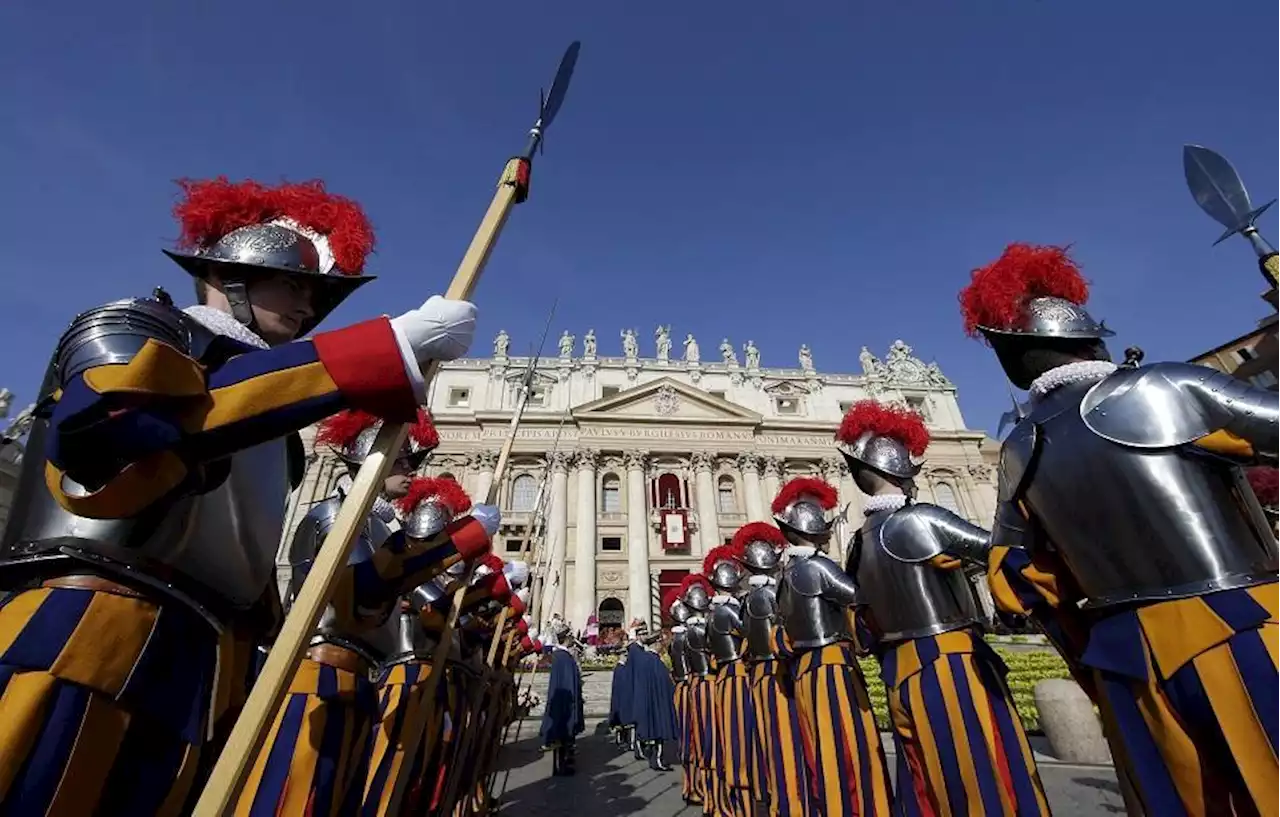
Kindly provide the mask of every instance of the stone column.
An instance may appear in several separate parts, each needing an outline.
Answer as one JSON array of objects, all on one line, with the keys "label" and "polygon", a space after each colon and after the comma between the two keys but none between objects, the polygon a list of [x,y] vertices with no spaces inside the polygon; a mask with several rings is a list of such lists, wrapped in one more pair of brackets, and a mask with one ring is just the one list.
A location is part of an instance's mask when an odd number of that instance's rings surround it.
[{"label": "stone column", "polygon": [[763,486],[764,492],[763,503],[766,509],[770,508],[773,501],[781,489],[781,479],[783,471],[783,463],[781,459],[775,456],[765,456],[761,458],[762,464]]},{"label": "stone column", "polygon": [[[823,480],[837,491],[837,505],[834,513],[838,516],[843,510],[849,499],[842,489],[841,484],[840,461],[834,458],[826,458],[818,463],[819,474]],[[843,565],[846,553],[847,542],[856,528],[857,522],[852,516],[846,521],[837,521],[835,530],[829,548],[829,553],[836,559],[837,563]]]},{"label": "stone column", "polygon": [[760,458],[756,455],[748,453],[742,453],[737,456],[737,466],[743,477],[743,491],[745,498],[745,509],[749,521],[768,521],[771,517],[766,514],[760,479]]},{"label": "stone column", "polygon": [[[489,451],[484,451],[471,454],[469,465],[476,471],[472,500],[475,505],[485,503],[487,494],[492,486],[498,453]],[[500,497],[497,503],[501,508],[503,504]]]},{"label": "stone column", "polygon": [[646,474],[647,456],[644,452],[633,451],[625,453],[625,464],[627,472],[627,497],[626,501],[628,570],[628,617],[624,625],[637,618],[652,627],[648,529],[649,508],[647,503]]},{"label": "stone column", "polygon": [[552,479],[550,503],[548,513],[548,525],[549,573],[544,588],[545,599],[542,605],[539,629],[543,629],[553,613],[559,612],[563,614],[565,608],[566,552],[567,533],[568,471],[572,458],[568,452],[558,451],[551,456]]},{"label": "stone column", "polygon": [[575,551],[575,569],[573,591],[568,608],[570,612],[569,618],[575,629],[584,629],[596,606],[596,523],[597,519],[596,498],[597,493],[596,468],[598,452],[589,450],[578,450],[574,461],[577,469],[578,493],[576,514]]},{"label": "stone column", "polygon": [[695,471],[696,479],[696,497],[699,527],[699,539],[701,547],[696,555],[700,557],[721,544],[718,520],[717,496],[712,474],[715,462],[714,456],[706,452],[694,452],[691,458],[691,463]]}]

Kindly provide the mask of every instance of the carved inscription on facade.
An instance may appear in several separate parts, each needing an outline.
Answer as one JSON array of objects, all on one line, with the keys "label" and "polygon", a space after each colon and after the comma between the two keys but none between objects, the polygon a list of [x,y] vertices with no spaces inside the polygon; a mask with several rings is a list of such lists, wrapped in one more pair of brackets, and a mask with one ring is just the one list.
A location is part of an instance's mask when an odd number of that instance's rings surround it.
[{"label": "carved inscription on facade", "polygon": [[705,440],[738,441],[750,442],[755,438],[751,430],[692,428],[640,427],[609,427],[589,428],[584,430],[583,436],[631,439],[670,440],[689,440],[698,441]]}]

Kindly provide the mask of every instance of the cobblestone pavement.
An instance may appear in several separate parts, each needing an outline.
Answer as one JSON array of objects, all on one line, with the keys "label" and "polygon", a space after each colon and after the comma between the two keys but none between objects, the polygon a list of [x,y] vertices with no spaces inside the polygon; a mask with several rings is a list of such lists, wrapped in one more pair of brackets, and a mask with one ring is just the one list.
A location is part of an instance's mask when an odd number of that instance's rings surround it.
[{"label": "cobblestone pavement", "polygon": [[[664,773],[654,772],[628,752],[620,752],[594,722],[578,743],[578,773],[572,777],[552,777],[550,756],[540,753],[536,721],[525,721],[508,735],[509,744],[500,755],[495,788],[503,802],[503,813],[511,817],[547,817],[562,815],[574,817],[605,817],[609,815],[638,815],[644,817],[695,817],[702,812],[684,805],[680,795],[680,770]],[[1068,765],[1051,762],[1041,763],[1041,774],[1055,817],[1092,817],[1096,815],[1121,815],[1125,813],[1114,773],[1110,767]],[[890,769],[895,765],[891,754]]]}]

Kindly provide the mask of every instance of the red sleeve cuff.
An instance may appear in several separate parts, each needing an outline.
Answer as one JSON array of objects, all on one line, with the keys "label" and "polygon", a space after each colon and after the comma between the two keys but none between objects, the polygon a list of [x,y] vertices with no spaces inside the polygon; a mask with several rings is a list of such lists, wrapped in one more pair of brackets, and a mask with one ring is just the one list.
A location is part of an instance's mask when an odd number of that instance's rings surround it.
[{"label": "red sleeve cuff", "polygon": [[351,408],[365,411],[393,422],[413,423],[417,418],[417,407],[411,384],[389,320],[383,317],[340,329],[315,335],[312,341],[321,362]]},{"label": "red sleeve cuff", "polygon": [[[515,625],[516,630],[519,631],[522,636],[527,636],[528,632],[528,626],[522,618],[517,618]],[[523,606],[522,601],[520,606]],[[523,612],[518,615],[523,615]]]},{"label": "red sleeve cuff", "polygon": [[449,525],[446,530],[457,551],[464,560],[472,560],[488,552],[491,547],[491,541],[482,524],[470,516],[466,516],[456,520]]},{"label": "red sleeve cuff", "polygon": [[[526,611],[526,608],[523,602],[518,596],[512,595],[508,603],[515,617],[518,619],[524,615]],[[518,620],[517,625],[523,624],[523,621]]]},{"label": "red sleeve cuff", "polygon": [[520,644],[522,649],[525,653],[529,653],[535,651],[535,642],[526,636],[521,638]]}]

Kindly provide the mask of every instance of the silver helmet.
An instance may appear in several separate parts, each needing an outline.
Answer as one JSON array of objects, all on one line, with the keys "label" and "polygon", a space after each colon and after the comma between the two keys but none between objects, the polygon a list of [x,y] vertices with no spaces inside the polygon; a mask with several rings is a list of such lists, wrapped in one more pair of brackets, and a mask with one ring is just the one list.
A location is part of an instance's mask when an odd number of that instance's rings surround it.
[{"label": "silver helmet", "polygon": [[451,479],[437,479],[419,478],[412,481],[407,495],[395,502],[402,515],[402,528],[409,538],[421,540],[429,539],[442,531],[454,518],[468,510],[471,504],[470,499],[460,485]]},{"label": "silver helmet", "polygon": [[247,283],[265,276],[283,274],[306,282],[310,286],[312,315],[301,323],[297,335],[306,335],[356,289],[374,278],[362,274],[365,260],[374,247],[373,229],[360,206],[347,198],[328,193],[319,181],[268,187],[253,181],[234,183],[221,179],[180,182],[186,196],[174,209],[182,229],[181,246],[190,252],[164,252],[191,275],[204,281],[216,274],[238,322],[253,327],[254,319],[247,295]]},{"label": "silver helmet", "polygon": [[669,606],[667,612],[677,624],[682,624],[693,614],[691,609],[682,598],[676,598]]},{"label": "silver helmet", "polygon": [[704,576],[701,581],[691,582],[686,588],[682,596],[684,603],[695,613],[704,613],[709,609],[711,596]]},{"label": "silver helmet", "polygon": [[708,580],[715,589],[726,592],[730,592],[736,590],[744,578],[744,571],[731,545],[722,545],[711,550],[704,560],[703,571]]},{"label": "silver helmet", "polygon": [[[351,468],[356,468],[364,462],[372,451],[376,437],[383,424],[382,420],[364,412],[345,410],[328,418],[318,426],[315,443],[327,445]],[[420,407],[417,416],[417,421],[409,428],[402,455],[407,461],[411,471],[416,471],[439,444],[439,438],[429,415]]]},{"label": "silver helmet", "polygon": [[773,517],[784,529],[788,528],[808,536],[819,536],[830,533],[834,521],[828,518],[827,512],[835,507],[838,501],[835,489],[822,480],[809,477],[797,477],[788,482],[782,489],[772,504]]},{"label": "silver helmet", "polygon": [[739,559],[746,568],[754,573],[769,572],[775,570],[779,564],[781,551],[787,546],[786,540],[781,531],[774,526],[763,522],[753,522],[742,527],[735,534],[732,541],[732,546],[739,555]]},{"label": "silver helmet", "polygon": [[1070,339],[1099,339],[1112,336],[1113,332],[1094,319],[1083,306],[1088,297],[1088,284],[1065,248],[1011,242],[995,261],[973,272],[971,282],[960,294],[959,298],[964,316],[966,332],[972,336],[980,332],[990,341],[1027,337]]},{"label": "silver helmet", "polygon": [[852,470],[865,467],[899,479],[911,479],[918,474],[923,464],[912,462],[912,455],[922,456],[929,443],[929,433],[922,415],[904,407],[888,405],[869,399],[856,402],[846,412],[836,435],[839,450]]}]

